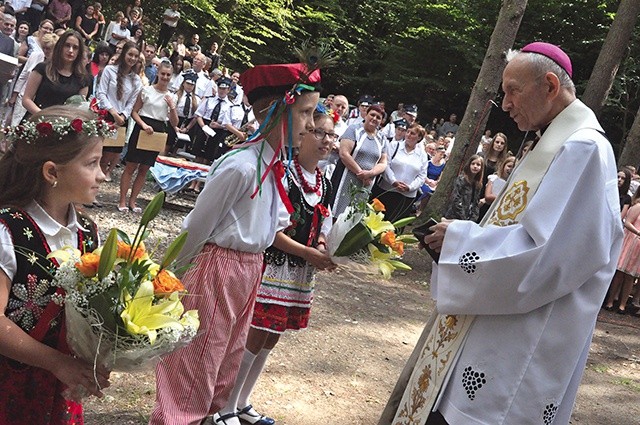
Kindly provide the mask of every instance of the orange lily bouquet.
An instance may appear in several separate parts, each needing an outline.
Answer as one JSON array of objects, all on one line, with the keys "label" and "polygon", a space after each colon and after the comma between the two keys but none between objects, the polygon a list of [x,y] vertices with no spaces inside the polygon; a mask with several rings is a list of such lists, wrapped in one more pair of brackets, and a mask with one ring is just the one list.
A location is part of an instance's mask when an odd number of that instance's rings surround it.
[{"label": "orange lily bouquet", "polygon": [[404,245],[408,243],[418,243],[417,239],[411,235],[397,235],[397,229],[402,228],[414,221],[415,217],[404,218],[393,223],[384,220],[385,205],[376,198],[371,203],[361,202],[352,203],[343,213],[338,216],[327,238],[328,250],[336,264],[347,265],[354,262],[358,264],[374,265],[376,272],[381,274],[385,278],[389,278],[394,270],[412,270],[409,266],[400,260],[404,252]]},{"label": "orange lily bouquet", "polygon": [[199,327],[198,311],[185,311],[181,299],[187,292],[174,272],[174,263],[186,240],[186,232],[179,235],[169,246],[161,262],[152,260],[143,242],[149,234],[148,226],[159,212],[165,199],[162,191],[152,200],[143,213],[137,232],[133,239],[120,229],[111,229],[105,243],[94,251],[82,253],[76,249],[66,248],[53,252],[49,256],[57,259],[60,265],[54,276],[54,283],[65,291],[60,301],[65,305],[68,345],[77,356],[95,365],[109,370],[126,371],[136,371],[145,366],[151,365],[161,355],[186,345],[196,334]]}]

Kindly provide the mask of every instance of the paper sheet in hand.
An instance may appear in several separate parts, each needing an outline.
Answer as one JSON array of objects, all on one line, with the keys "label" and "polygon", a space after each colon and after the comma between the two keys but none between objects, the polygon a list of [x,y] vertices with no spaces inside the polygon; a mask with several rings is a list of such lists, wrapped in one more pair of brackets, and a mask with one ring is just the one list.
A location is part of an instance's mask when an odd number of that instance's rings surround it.
[{"label": "paper sheet in hand", "polygon": [[203,132],[210,137],[214,137],[216,134],[216,132],[208,125],[206,125],[202,127]]},{"label": "paper sheet in hand", "polygon": [[0,52],[0,74],[8,74],[13,72],[17,68],[18,64],[18,59],[12,56],[7,55]]},{"label": "paper sheet in hand", "polygon": [[126,131],[126,127],[118,127],[117,132],[114,136],[105,138],[103,143],[103,147],[123,147],[125,143]]},{"label": "paper sheet in hand", "polygon": [[145,132],[141,130],[139,136],[137,146],[138,149],[150,151],[159,152],[163,151],[165,147],[167,135],[166,133],[155,132],[150,135]]},{"label": "paper sheet in hand", "polygon": [[191,140],[189,135],[185,133],[177,133],[177,139],[183,141],[189,142]]}]

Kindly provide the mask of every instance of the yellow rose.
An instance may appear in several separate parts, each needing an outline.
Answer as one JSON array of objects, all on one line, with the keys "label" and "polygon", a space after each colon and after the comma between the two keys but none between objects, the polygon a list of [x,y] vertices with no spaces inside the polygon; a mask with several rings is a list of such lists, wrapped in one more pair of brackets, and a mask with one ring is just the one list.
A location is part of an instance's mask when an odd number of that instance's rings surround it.
[{"label": "yellow rose", "polygon": [[176,291],[185,291],[185,287],[177,277],[170,271],[163,269],[156,276],[153,280],[154,293],[166,293],[170,294]]},{"label": "yellow rose", "polygon": [[97,273],[99,265],[100,256],[94,253],[85,253],[80,258],[80,262],[76,262],[75,267],[86,277],[94,277]]}]

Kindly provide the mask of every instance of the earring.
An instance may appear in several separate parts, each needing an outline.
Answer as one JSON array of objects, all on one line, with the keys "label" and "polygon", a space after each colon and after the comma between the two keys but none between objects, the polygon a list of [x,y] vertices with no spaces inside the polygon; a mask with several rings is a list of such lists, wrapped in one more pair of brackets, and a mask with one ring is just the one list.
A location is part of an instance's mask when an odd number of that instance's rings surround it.
[{"label": "earring", "polygon": [[52,187],[52,188],[56,188],[58,184],[58,182],[56,179],[54,182],[53,180]]}]

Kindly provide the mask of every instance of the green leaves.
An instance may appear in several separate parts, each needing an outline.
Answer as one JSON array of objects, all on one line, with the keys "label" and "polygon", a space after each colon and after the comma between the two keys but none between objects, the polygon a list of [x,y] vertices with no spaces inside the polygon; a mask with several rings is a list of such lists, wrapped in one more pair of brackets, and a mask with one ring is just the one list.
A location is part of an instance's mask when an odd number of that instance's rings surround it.
[{"label": "green leaves", "polygon": [[144,211],[144,212],[140,221],[141,226],[146,226],[157,216],[161,209],[164,203],[165,197],[165,192],[159,192],[147,206]]},{"label": "green leaves", "polygon": [[170,244],[161,263],[161,269],[168,267],[177,257],[183,248],[185,243],[187,239],[188,232],[183,232]]},{"label": "green leaves", "polygon": [[117,254],[117,248],[118,232],[115,228],[110,230],[106,241],[102,249],[98,270],[98,279],[101,280],[111,271],[116,260]]}]

